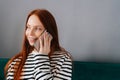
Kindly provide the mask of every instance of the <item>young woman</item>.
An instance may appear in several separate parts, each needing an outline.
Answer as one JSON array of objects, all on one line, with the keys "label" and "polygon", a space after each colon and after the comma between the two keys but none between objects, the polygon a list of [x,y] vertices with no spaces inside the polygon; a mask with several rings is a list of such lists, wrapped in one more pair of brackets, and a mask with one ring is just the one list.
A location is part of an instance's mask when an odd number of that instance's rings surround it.
[{"label": "young woman", "polygon": [[46,10],[42,9],[35,9],[37,10],[33,10],[28,16],[26,21],[25,30],[25,34],[24,38],[23,45],[21,52],[10,59],[8,63],[6,64],[5,69],[6,80],[18,80],[22,79],[29,80],[71,80],[72,72],[72,62],[70,54],[62,48],[60,47],[58,37],[58,32],[56,23],[54,18],[50,12]]}]

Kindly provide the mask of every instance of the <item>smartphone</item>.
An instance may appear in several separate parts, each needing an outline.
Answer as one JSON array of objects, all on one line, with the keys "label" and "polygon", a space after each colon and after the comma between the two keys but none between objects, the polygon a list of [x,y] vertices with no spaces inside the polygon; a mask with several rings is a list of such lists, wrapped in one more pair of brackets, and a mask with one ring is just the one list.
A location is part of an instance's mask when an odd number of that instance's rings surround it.
[{"label": "smartphone", "polygon": [[[40,43],[39,38],[37,38],[35,43],[34,44],[35,49],[38,51],[40,50]],[[43,34],[46,30],[44,30],[39,37]]]},{"label": "smartphone", "polygon": [[40,50],[40,43],[38,39],[37,39],[35,43],[34,44],[35,49],[38,51]]}]

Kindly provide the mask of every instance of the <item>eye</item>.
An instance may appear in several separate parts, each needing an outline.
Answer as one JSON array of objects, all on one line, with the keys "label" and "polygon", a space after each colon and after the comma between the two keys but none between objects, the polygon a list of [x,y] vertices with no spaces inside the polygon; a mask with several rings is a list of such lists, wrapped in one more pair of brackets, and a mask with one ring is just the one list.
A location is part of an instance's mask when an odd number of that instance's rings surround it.
[{"label": "eye", "polygon": [[34,28],[39,31],[41,30],[43,30],[39,27]]},{"label": "eye", "polygon": [[31,29],[30,26],[27,26],[26,30],[30,30]]}]

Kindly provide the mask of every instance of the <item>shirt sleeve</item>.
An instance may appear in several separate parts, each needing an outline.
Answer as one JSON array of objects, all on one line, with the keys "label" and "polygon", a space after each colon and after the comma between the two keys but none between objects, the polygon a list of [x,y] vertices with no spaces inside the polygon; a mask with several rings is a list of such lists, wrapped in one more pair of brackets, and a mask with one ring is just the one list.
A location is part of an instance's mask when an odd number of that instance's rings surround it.
[{"label": "shirt sleeve", "polygon": [[53,67],[51,67],[51,63],[49,59],[48,55],[42,54],[39,54],[35,55],[36,64],[35,65],[35,70],[34,74],[35,80],[71,80],[72,72],[72,63],[71,59],[65,56],[61,57],[60,60],[56,60],[55,66]]}]

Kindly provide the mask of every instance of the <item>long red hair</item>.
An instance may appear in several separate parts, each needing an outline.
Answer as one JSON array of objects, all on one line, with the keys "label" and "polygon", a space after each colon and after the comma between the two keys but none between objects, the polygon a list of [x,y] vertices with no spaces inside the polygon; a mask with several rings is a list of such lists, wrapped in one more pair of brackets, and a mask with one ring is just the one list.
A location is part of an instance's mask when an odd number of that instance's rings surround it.
[{"label": "long red hair", "polygon": [[[25,32],[27,27],[27,24],[28,20],[31,15],[35,15],[38,16],[39,19],[42,23],[47,31],[48,32],[52,35],[53,38],[51,42],[51,50],[49,54],[49,58],[51,56],[54,51],[58,51],[61,50],[59,43],[58,36],[58,32],[56,23],[54,18],[50,12],[44,9],[38,9],[34,10],[31,12],[29,14],[26,21],[25,28]],[[14,80],[18,80],[20,79],[20,75],[22,71],[22,69],[24,65],[28,55],[34,48],[35,47],[31,46],[30,45],[24,33],[24,37],[22,49],[20,53],[19,53],[9,60],[5,67],[5,71],[4,69],[5,75],[6,75],[9,65],[16,59],[20,57],[22,57],[22,58],[19,64],[18,63],[18,68],[17,68],[15,73],[14,74]],[[15,65],[14,66],[15,68]]]}]

